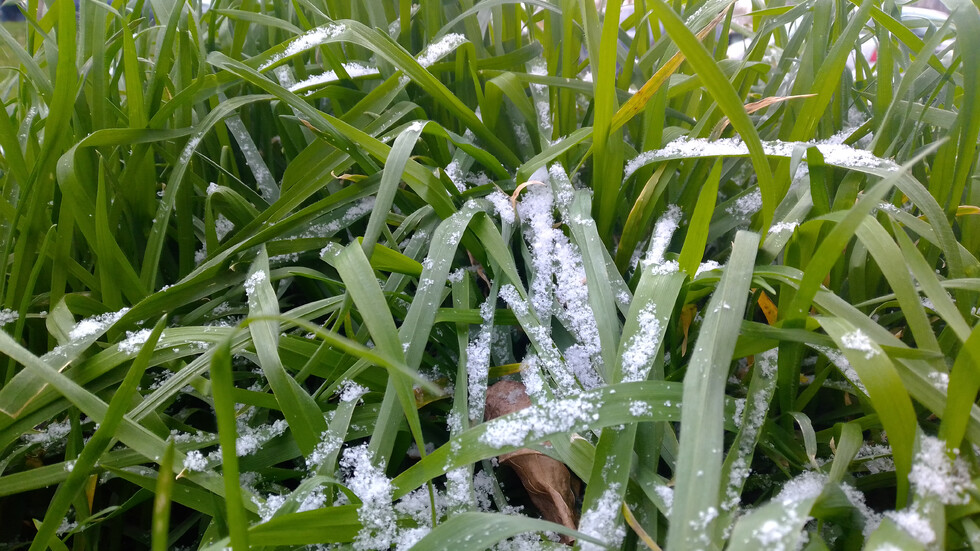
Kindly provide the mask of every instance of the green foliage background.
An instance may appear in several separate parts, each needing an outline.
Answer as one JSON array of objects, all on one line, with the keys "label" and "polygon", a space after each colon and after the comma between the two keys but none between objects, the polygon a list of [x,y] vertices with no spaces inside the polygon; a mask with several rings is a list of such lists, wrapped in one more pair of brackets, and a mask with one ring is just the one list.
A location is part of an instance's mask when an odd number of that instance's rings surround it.
[{"label": "green foliage background", "polygon": [[[443,495],[447,472],[462,468],[463,503],[422,517],[399,513],[397,531],[414,531],[418,549],[561,548],[535,534],[547,529],[574,534],[583,547],[654,548],[961,549],[980,545],[975,478],[980,440],[979,218],[980,10],[967,0],[948,1],[953,16],[940,27],[905,16],[893,0],[758,2],[748,16],[735,16],[730,2],[534,0],[216,2],[205,10],[198,1],[49,2],[27,1],[27,23],[0,26],[0,302],[0,545],[13,549],[365,547],[366,497],[348,489],[355,474],[337,463],[361,443],[392,480],[386,499]],[[585,484],[580,532],[507,511],[505,494],[521,493],[490,460],[519,442],[562,460]],[[499,447],[486,435],[515,429],[513,417],[483,423],[480,391],[501,377],[535,377],[543,381],[516,441]],[[598,383],[568,377],[577,348],[599,343],[587,362]],[[493,506],[477,507],[472,473],[492,474]],[[636,342],[648,342],[641,381],[628,377]],[[483,330],[495,343],[485,359],[466,357]],[[337,400],[352,381],[368,390],[361,400]],[[540,248],[539,238],[568,244],[571,256]],[[746,36],[744,57],[726,56],[737,36]],[[519,220],[507,220],[509,196],[520,202]],[[258,439],[257,451],[243,454],[242,434]],[[873,64],[861,50],[869,41],[878,44]],[[580,270],[578,280],[555,280],[564,270]],[[595,320],[595,335],[583,335],[582,319]],[[947,486],[925,484],[925,468]]]}]

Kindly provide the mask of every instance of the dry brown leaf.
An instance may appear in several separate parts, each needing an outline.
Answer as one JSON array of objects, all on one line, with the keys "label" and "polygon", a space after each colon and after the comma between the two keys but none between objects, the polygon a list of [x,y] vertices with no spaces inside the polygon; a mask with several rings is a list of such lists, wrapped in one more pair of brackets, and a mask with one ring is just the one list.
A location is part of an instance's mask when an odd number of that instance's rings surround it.
[{"label": "dry brown leaf", "polygon": [[[562,463],[538,451],[524,448],[500,455],[499,462],[513,469],[520,479],[533,503],[545,519],[573,529],[577,528],[578,517],[574,504],[573,479],[567,467]],[[512,381],[501,381],[488,388],[485,412],[485,419],[490,420],[529,407],[531,403],[523,383]],[[566,536],[561,536],[561,542],[571,544],[574,540]]]},{"label": "dry brown leaf", "polygon": [[[801,99],[815,96],[815,94],[803,94],[799,95],[781,96],[768,97],[758,101],[749,103],[744,106],[747,114],[751,114],[755,112],[779,103],[794,99]],[[728,118],[725,117],[721,119],[713,130],[711,137],[718,138],[730,122]]]}]

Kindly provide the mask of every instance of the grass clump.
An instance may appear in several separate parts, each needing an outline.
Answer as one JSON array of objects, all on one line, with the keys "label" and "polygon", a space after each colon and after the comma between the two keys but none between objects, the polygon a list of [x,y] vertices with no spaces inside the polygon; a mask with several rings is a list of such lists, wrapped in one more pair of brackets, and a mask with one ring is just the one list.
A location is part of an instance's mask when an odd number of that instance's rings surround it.
[{"label": "grass clump", "polygon": [[[750,15],[735,15],[729,2],[427,2],[80,2],[29,0],[24,40],[0,30],[0,242],[3,248],[0,324],[0,538],[7,548],[149,548],[560,549],[559,535],[586,549],[968,548],[978,540],[975,478],[980,447],[978,291],[980,236],[977,175],[980,13],[970,2],[951,2],[951,22],[915,33],[895,2],[821,0],[754,5]],[[538,517],[515,475],[494,458],[523,447],[565,463],[580,487],[577,526],[561,526]],[[524,383],[532,407],[484,422],[486,388],[503,378]],[[868,40],[877,44],[874,62],[861,51]]]}]

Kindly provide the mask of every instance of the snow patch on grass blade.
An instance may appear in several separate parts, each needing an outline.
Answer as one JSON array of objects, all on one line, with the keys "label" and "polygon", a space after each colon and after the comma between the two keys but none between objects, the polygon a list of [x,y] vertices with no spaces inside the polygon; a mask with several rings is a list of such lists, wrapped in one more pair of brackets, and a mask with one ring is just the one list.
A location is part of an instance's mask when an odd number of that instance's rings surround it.
[{"label": "snow patch on grass blade", "polygon": [[[579,396],[561,399],[543,401],[539,404],[487,423],[486,431],[480,436],[479,441],[497,449],[509,446],[521,446],[529,439],[540,440],[551,434],[570,432],[587,423],[597,421],[599,417],[597,405],[587,392]],[[533,395],[530,386],[525,381],[529,395]]]},{"label": "snow patch on grass blade", "polygon": [[462,45],[468,41],[462,34],[456,33],[451,33],[444,36],[437,42],[430,44],[417,59],[420,65],[427,68],[444,57],[452,53]]},{"label": "snow patch on grass blade", "polygon": [[394,489],[390,481],[384,473],[384,464],[375,465],[372,459],[372,455],[365,443],[345,450],[339,464],[345,476],[345,484],[362,502],[358,510],[358,518],[363,525],[354,542],[354,548],[360,551],[372,551],[380,549],[387,549],[394,543],[398,530],[395,511],[392,502]]},{"label": "snow patch on grass blade", "polygon": [[588,542],[581,542],[581,550],[586,551],[597,551],[608,548],[619,548],[626,534],[625,528],[619,520],[621,503],[619,495],[619,483],[612,483],[605,489],[595,504],[583,513],[579,527],[581,532],[607,543],[605,547]]},{"label": "snow patch on grass blade", "polygon": [[[335,71],[330,70],[323,73],[309,77],[288,87],[291,92],[300,92],[308,90],[315,87],[340,80],[340,78]],[[342,64],[344,70],[350,78],[354,78],[371,75],[377,75],[378,71],[376,68],[356,62],[351,62]]]},{"label": "snow patch on grass blade", "polygon": [[879,353],[868,336],[859,329],[854,330],[856,331],[844,334],[841,338],[841,342],[843,346],[849,349],[864,352],[865,359],[870,359]]},{"label": "snow patch on grass blade", "polygon": [[908,479],[918,495],[925,496],[933,496],[946,505],[967,505],[970,500],[969,492],[975,489],[968,464],[959,456],[958,449],[951,459],[944,441],[930,436],[923,436]]},{"label": "snow patch on grass blade", "polygon": [[[704,138],[692,139],[681,137],[667,144],[664,148],[641,153],[628,162],[624,174],[624,179],[628,178],[643,166],[657,161],[676,158],[688,158],[722,156],[748,156],[749,152],[747,145],[739,138],[725,138],[712,141]],[[817,140],[805,142],[762,141],[764,154],[772,156],[789,157],[797,147],[809,147],[816,146],[828,164],[853,168],[883,168],[889,170],[897,170],[897,165],[892,161],[880,158],[868,151],[843,144],[837,137],[826,140]]]},{"label": "snow patch on grass blade", "polygon": [[95,335],[104,331],[120,319],[125,313],[129,311],[129,308],[124,308],[116,312],[110,312],[87,318],[80,321],[69,331],[69,339],[76,341]]},{"label": "snow patch on grass blade", "polygon": [[622,382],[642,381],[647,379],[655,356],[660,347],[661,324],[657,316],[656,305],[652,303],[643,307],[637,315],[638,327],[637,332],[631,337],[624,350],[622,360]]},{"label": "snow patch on grass blade", "polygon": [[334,38],[348,29],[344,24],[332,23],[327,25],[313,29],[300,36],[291,42],[283,52],[275,55],[269,60],[259,66],[260,71],[264,70],[273,65],[287,58],[298,54],[323,44]]}]

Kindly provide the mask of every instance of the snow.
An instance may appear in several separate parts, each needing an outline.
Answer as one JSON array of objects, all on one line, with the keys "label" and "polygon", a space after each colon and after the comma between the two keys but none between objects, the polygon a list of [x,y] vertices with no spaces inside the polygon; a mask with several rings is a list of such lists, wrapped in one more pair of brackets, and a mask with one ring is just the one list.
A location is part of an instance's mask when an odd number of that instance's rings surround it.
[{"label": "snow", "polygon": [[191,471],[200,472],[205,470],[208,466],[208,461],[200,451],[196,450],[192,450],[187,453],[183,462],[184,469]]},{"label": "snow", "polygon": [[939,371],[929,373],[928,378],[934,387],[945,394],[948,390],[950,375],[947,373]]},{"label": "snow", "polygon": [[506,284],[501,287],[499,293],[501,298],[505,301],[514,313],[519,317],[523,317],[527,316],[529,312],[526,301],[523,300],[514,286],[510,284]]},{"label": "snow", "polygon": [[779,494],[777,495],[776,500],[786,507],[790,507],[806,500],[818,497],[822,492],[827,483],[828,479],[826,475],[812,471],[808,471],[786,482]]},{"label": "snow", "polygon": [[261,519],[261,522],[266,522],[272,519],[275,514],[282,506],[286,500],[286,496],[276,495],[269,495],[263,503],[258,504],[258,513]]},{"label": "snow", "polygon": [[64,470],[67,472],[72,472],[74,469],[76,462],[76,460],[68,460],[64,462]]},{"label": "snow", "polygon": [[586,282],[587,278],[581,249],[559,230],[552,230],[554,243],[555,297],[562,308],[556,314],[579,344],[565,349],[565,357],[580,383],[587,389],[595,388],[602,382],[596,371],[601,361],[601,346],[596,318],[589,301],[589,290]]},{"label": "snow", "polygon": [[662,266],[665,262],[665,255],[669,246],[674,233],[677,229],[682,215],[682,210],[677,206],[672,204],[667,207],[665,212],[660,218],[655,225],[649,248],[646,256],[643,261],[643,265],[647,267],[654,266]]},{"label": "snow", "polygon": [[736,423],[740,429],[739,441],[736,457],[732,464],[725,490],[725,498],[721,506],[724,511],[732,511],[740,504],[742,488],[751,471],[751,460],[759,434],[768,414],[769,404],[776,384],[777,361],[778,353],[776,349],[771,349],[756,356],[755,368],[759,369],[765,385],[749,396],[745,401],[741,415],[736,412]]},{"label": "snow", "polygon": [[437,42],[431,44],[419,55],[418,60],[419,64],[423,67],[429,67],[437,61],[446,56],[452,53],[463,44],[467,42],[466,38],[462,34],[456,33],[451,33],[444,36]]},{"label": "snow", "polygon": [[466,360],[469,415],[470,419],[478,420],[483,418],[484,407],[486,402],[487,380],[489,370],[491,342],[494,324],[495,304],[495,298],[491,295],[481,306],[480,310],[483,321],[475,338],[470,341],[466,349]]},{"label": "snow", "polygon": [[317,486],[309,491],[303,498],[298,507],[296,512],[304,512],[319,509],[324,507],[326,503],[326,497],[322,491],[322,486]]},{"label": "snow", "polygon": [[867,505],[864,493],[844,482],[839,483],[841,489],[847,498],[864,520],[862,533],[866,540],[880,525],[883,515],[876,512]]},{"label": "snow", "polygon": [[637,317],[638,327],[636,332],[630,338],[624,350],[622,360],[622,382],[628,382],[641,381],[646,380],[652,365],[653,360],[660,347],[661,324],[657,317],[656,304],[650,303],[641,309]]},{"label": "snow", "polygon": [[964,505],[970,503],[969,491],[976,489],[971,479],[969,465],[956,453],[952,458],[948,455],[945,442],[935,437],[923,436],[920,443],[920,449],[915,456],[909,479],[917,494],[924,496],[933,496],[943,503],[950,505]]},{"label": "snow", "polygon": [[751,192],[740,197],[730,206],[725,210],[736,219],[743,222],[748,220],[754,214],[762,208],[762,197],[761,192],[758,188],[754,188]]},{"label": "snow", "polygon": [[265,272],[260,270],[252,273],[244,282],[244,288],[248,296],[251,298],[259,285],[266,280],[266,276]]},{"label": "snow", "polygon": [[16,321],[19,317],[19,312],[9,309],[0,309],[0,327]]},{"label": "snow", "polygon": [[817,345],[813,347],[827,358],[841,373],[846,379],[863,393],[867,396],[867,390],[856,371],[844,355],[839,351],[831,348]]},{"label": "snow", "polygon": [[45,447],[62,444],[70,432],[71,428],[70,421],[67,419],[59,422],[52,422],[35,433],[25,433],[20,437],[30,444],[39,444]]},{"label": "snow", "polygon": [[262,198],[271,203],[279,198],[279,190],[275,179],[262,159],[262,155],[257,148],[247,128],[238,115],[225,119],[225,125],[238,144],[245,162],[252,172],[255,178],[258,191]]},{"label": "snow", "polygon": [[549,185],[530,185],[524,189],[516,210],[525,228],[525,238],[530,249],[533,267],[533,274],[528,292],[529,298],[539,318],[543,321],[548,319],[552,312],[552,303],[555,239],[557,232],[554,228],[553,205],[553,195]]},{"label": "snow", "polygon": [[[548,435],[567,432],[598,419],[598,408],[591,393],[583,393],[577,396],[562,399],[542,401],[539,405],[526,408],[506,417],[499,418],[487,423],[486,431],[479,437],[479,441],[498,449],[508,446],[521,446],[530,440],[542,440]],[[527,385],[529,395],[534,395],[531,391],[532,385]]]},{"label": "snow", "polygon": [[606,542],[606,547],[599,546],[585,541],[581,541],[581,550],[586,551],[596,551],[607,548],[619,548],[626,533],[625,528],[619,521],[621,502],[618,492],[620,485],[612,482],[603,492],[595,504],[583,513],[578,530],[585,534]]},{"label": "snow", "polygon": [[343,439],[333,432],[328,429],[321,434],[321,439],[309,456],[306,459],[307,470],[311,472],[325,463],[329,457],[340,449],[343,443]]},{"label": "snow", "polygon": [[367,443],[344,451],[340,464],[345,477],[345,485],[363,502],[358,509],[358,517],[363,525],[354,542],[354,548],[360,551],[368,551],[389,548],[395,540],[397,529],[395,512],[392,505],[393,489],[391,482],[384,474],[384,465],[374,465]]},{"label": "snow", "polygon": [[[292,237],[292,239],[310,239],[325,238],[330,236],[349,225],[366,214],[370,213],[373,209],[375,204],[376,198],[373,195],[355,203],[346,210],[338,219],[323,223],[318,223],[308,227],[306,230]],[[323,253],[321,250],[321,257]]]},{"label": "snow", "polygon": [[631,415],[635,417],[639,417],[648,416],[652,414],[652,407],[647,403],[639,400],[635,400],[630,402],[629,410]]},{"label": "snow", "polygon": [[236,441],[236,453],[239,457],[249,455],[256,452],[267,442],[273,438],[282,434],[289,427],[285,420],[278,420],[270,425],[262,425],[255,428],[240,424],[238,428],[239,435]]},{"label": "snow", "polygon": [[268,61],[259,66],[259,71],[263,70],[287,58],[323,44],[334,38],[347,30],[346,26],[338,23],[332,23],[327,25],[313,29],[293,40],[283,52],[275,55]]},{"label": "snow", "polygon": [[[674,158],[685,158],[723,156],[745,156],[749,154],[748,147],[739,138],[726,138],[713,141],[701,138],[693,139],[682,137],[669,143],[662,149],[643,152],[628,162],[624,174],[624,179],[629,177],[641,167],[653,162]],[[891,161],[879,158],[867,151],[843,144],[837,136],[826,140],[802,142],[762,141],[764,154],[770,156],[791,157],[794,148],[816,146],[823,155],[827,164],[852,168],[882,168],[888,170],[897,170],[897,165]]]},{"label": "snow", "polygon": [[347,380],[341,385],[339,394],[341,402],[356,402],[360,400],[362,396],[368,392],[368,389],[350,380]]},{"label": "snow", "polygon": [[[339,77],[335,71],[330,70],[318,75],[311,76],[304,80],[289,86],[288,89],[293,92],[300,92],[325,84],[338,81]],[[378,69],[356,62],[342,63],[344,70],[350,78],[355,78],[370,75],[374,75],[378,74]]]},{"label": "snow", "polygon": [[215,221],[215,231],[217,239],[220,242],[229,233],[235,228],[234,224],[222,214],[219,214]]},{"label": "snow", "polygon": [[904,510],[902,511],[890,511],[885,513],[885,516],[893,521],[901,528],[920,543],[927,546],[933,543],[936,539],[936,535],[928,520],[914,510]]},{"label": "snow", "polygon": [[892,451],[890,447],[886,445],[865,443],[859,450],[856,456],[856,460],[865,460],[863,464],[868,470],[870,474],[876,474],[884,472],[895,472],[895,465],[892,456]]},{"label": "snow", "polygon": [[664,514],[669,517],[671,513],[674,499],[674,489],[665,485],[657,485],[654,489],[657,495],[664,501],[665,507]]},{"label": "snow", "polygon": [[[150,329],[142,329],[136,332],[128,331],[126,333],[126,338],[118,344],[118,350],[130,355],[138,353],[142,347],[142,346],[148,339],[152,332]],[[161,338],[166,335],[165,334],[161,334]]]},{"label": "snow", "polygon": [[798,227],[798,223],[794,222],[780,222],[772,225],[769,229],[768,234],[773,235],[779,234],[785,232],[792,232]]},{"label": "snow", "polygon": [[129,308],[124,308],[116,312],[110,312],[84,319],[76,324],[69,332],[69,339],[75,341],[98,334],[112,325],[122,317],[125,313],[129,311]]},{"label": "snow", "polygon": [[445,167],[444,171],[446,175],[454,185],[460,193],[463,193],[467,188],[466,176],[463,171],[458,159],[454,159]]},{"label": "snow", "polygon": [[78,524],[77,522],[69,522],[67,518],[63,518],[61,522],[56,530],[56,534],[60,537],[77,528]]},{"label": "snow", "polygon": [[701,263],[697,269],[695,274],[695,278],[705,272],[721,268],[723,267],[723,265],[713,260],[708,260]]},{"label": "snow", "polygon": [[843,346],[849,349],[864,352],[865,359],[870,359],[879,353],[868,336],[859,329],[856,329],[855,331],[845,334],[841,338],[841,342]]}]

